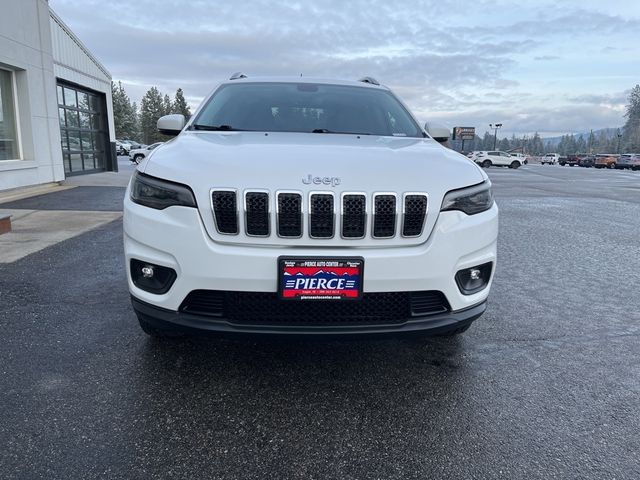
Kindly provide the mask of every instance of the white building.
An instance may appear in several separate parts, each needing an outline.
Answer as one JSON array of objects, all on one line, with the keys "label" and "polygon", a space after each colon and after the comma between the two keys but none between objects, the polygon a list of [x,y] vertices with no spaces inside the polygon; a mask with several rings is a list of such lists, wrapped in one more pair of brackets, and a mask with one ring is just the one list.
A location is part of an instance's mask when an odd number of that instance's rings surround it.
[{"label": "white building", "polygon": [[0,0],[0,190],[61,181],[68,175],[117,170],[111,91],[111,75],[51,9],[46,0]]}]

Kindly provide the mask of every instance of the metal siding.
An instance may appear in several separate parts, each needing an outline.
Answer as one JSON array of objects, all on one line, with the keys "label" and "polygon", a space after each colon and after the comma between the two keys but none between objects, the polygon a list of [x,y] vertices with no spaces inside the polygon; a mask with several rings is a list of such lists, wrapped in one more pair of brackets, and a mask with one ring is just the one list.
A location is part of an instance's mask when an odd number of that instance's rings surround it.
[{"label": "metal siding", "polygon": [[108,83],[111,81],[111,76],[97,60],[93,58],[86,48],[70,32],[66,26],[52,13],[50,19],[53,53],[54,62],[55,62],[79,71],[89,76],[94,77]]},{"label": "metal siding", "polygon": [[50,22],[54,73],[55,77],[105,94],[106,98],[109,133],[110,141],[115,141],[114,125],[111,92],[111,74],[92,56],[88,50],[54,12],[50,11]]}]

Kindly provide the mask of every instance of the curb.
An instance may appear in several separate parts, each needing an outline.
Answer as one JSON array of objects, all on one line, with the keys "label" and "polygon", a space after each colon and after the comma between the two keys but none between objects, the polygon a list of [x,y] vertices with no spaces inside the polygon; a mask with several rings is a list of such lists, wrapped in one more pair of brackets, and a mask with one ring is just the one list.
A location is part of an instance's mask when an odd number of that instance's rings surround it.
[{"label": "curb", "polygon": [[26,187],[21,187],[3,191],[0,191],[0,204],[10,202],[44,194],[75,188],[75,186],[69,185],[64,185],[57,183],[50,183]]}]

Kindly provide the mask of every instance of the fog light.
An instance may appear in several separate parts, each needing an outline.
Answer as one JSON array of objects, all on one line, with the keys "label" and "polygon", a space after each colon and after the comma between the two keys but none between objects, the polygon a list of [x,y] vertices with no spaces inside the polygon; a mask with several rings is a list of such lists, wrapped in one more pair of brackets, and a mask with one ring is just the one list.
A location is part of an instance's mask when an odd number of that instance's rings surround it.
[{"label": "fog light", "polygon": [[478,292],[484,289],[487,285],[491,277],[492,269],[492,262],[490,262],[485,264],[458,271],[455,276],[456,282],[461,292],[465,295],[470,295]]},{"label": "fog light", "polygon": [[171,287],[177,277],[175,270],[165,267],[134,259],[131,259],[130,264],[131,277],[135,286],[150,293],[159,294],[165,294]]}]

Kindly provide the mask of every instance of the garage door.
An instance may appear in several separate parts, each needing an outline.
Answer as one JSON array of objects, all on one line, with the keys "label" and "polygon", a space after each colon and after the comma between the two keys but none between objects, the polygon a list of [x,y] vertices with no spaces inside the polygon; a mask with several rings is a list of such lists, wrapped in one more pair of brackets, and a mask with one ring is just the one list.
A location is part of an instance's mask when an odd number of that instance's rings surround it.
[{"label": "garage door", "polygon": [[57,89],[58,107],[64,168],[67,175],[98,172],[105,170],[109,146],[105,99],[105,95],[58,82]]}]

